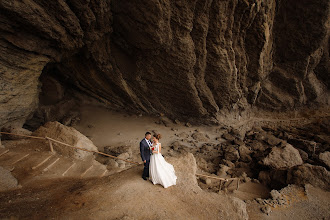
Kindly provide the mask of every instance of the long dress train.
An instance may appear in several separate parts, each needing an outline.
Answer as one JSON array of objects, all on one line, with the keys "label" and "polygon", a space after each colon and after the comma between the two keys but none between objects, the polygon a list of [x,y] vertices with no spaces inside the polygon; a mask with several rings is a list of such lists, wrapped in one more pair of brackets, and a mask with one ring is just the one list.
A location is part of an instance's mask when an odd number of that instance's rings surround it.
[{"label": "long dress train", "polygon": [[176,178],[174,167],[169,163],[167,163],[161,153],[159,153],[159,143],[156,145],[154,145],[155,149],[158,153],[151,154],[149,172],[150,180],[151,180],[153,184],[160,184],[165,188],[176,184],[177,176]]}]

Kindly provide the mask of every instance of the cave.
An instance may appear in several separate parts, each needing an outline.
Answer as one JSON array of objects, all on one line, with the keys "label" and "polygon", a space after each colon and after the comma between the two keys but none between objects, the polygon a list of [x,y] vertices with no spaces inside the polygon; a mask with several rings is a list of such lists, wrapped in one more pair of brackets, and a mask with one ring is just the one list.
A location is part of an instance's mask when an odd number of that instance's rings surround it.
[{"label": "cave", "polygon": [[[228,218],[247,219],[249,209],[252,218],[263,219],[265,213],[275,218],[295,219],[309,219],[308,208],[316,206],[320,209],[315,215],[319,220],[330,215],[323,205],[328,203],[329,187],[330,123],[329,114],[330,92],[329,33],[330,1],[248,0],[199,0],[195,1],[117,0],[60,0],[48,2],[40,0],[23,1],[3,0],[0,4],[0,118],[0,171],[10,188],[0,198],[0,205],[5,211],[0,218],[16,217],[17,210],[25,203],[16,196],[16,192],[35,199],[35,206],[30,204],[16,218],[50,218],[59,216],[63,218],[94,217],[85,210],[97,210],[92,204],[98,196],[112,205],[103,204],[109,212],[96,211],[99,218],[125,219],[146,218],[176,218],[170,201],[179,204],[181,217],[206,219]],[[142,165],[138,146],[146,131],[156,134],[163,133],[163,155],[178,171],[178,185],[166,192],[169,197],[160,202],[165,207],[159,215],[151,208],[140,207],[151,215],[145,216],[135,210],[125,215],[116,211],[114,202],[106,200],[103,196],[121,189],[115,184],[116,179],[138,200],[139,190],[144,189],[161,197],[161,189],[142,184],[137,178]],[[42,139],[47,137],[66,142],[77,148],[85,145],[94,152],[82,159],[76,151],[67,151],[54,144],[55,153],[50,142],[27,139],[33,137]],[[292,202],[303,210],[295,215],[286,210]],[[58,196],[48,197],[57,194],[66,196],[67,209],[62,209]],[[136,207],[121,190],[125,208]],[[48,202],[46,211],[31,213],[44,207],[38,198]],[[200,201],[203,210],[214,207],[217,211],[199,211],[196,201]],[[14,209],[6,200],[19,205]],[[242,189],[236,189],[233,178]],[[136,184],[129,184],[133,178]],[[55,207],[54,214],[49,207]]]}]

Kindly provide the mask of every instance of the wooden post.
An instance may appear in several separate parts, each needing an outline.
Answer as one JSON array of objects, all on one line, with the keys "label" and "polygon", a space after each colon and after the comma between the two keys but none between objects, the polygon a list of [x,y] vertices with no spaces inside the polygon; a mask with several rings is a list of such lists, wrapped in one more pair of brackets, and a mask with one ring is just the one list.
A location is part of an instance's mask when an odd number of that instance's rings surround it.
[{"label": "wooden post", "polygon": [[222,188],[223,183],[221,179],[220,181],[219,190],[219,194]]},{"label": "wooden post", "polygon": [[53,146],[51,141],[47,136],[46,139],[47,139],[50,146],[50,150],[53,154],[54,152]]}]

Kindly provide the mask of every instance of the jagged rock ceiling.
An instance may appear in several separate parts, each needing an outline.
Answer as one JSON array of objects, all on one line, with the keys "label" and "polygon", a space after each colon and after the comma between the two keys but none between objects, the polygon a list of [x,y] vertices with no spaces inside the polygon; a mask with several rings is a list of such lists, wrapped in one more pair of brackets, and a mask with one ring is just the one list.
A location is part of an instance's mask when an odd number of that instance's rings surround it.
[{"label": "jagged rock ceiling", "polygon": [[1,0],[0,5],[0,88],[0,127],[6,124],[15,123],[21,126],[38,106],[38,97],[40,90],[39,78],[42,72],[46,75],[48,69],[60,80],[64,79],[80,90],[98,99],[113,109],[140,111],[152,114],[161,113],[173,118],[197,118],[201,119],[216,118],[220,112],[242,112],[253,108],[274,111],[281,111],[322,104],[329,105],[329,10],[330,2],[326,0],[313,1],[265,0],[194,0],[168,1],[149,0],[133,1],[106,0],[102,1],[90,0],[56,0],[52,1],[34,0],[15,1],[11,0]]}]

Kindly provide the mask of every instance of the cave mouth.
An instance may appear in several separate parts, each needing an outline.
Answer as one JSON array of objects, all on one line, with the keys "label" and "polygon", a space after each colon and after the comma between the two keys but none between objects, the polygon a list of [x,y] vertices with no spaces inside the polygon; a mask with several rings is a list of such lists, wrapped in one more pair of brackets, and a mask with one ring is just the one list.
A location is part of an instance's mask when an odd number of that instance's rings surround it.
[{"label": "cave mouth", "polygon": [[33,131],[42,125],[49,121],[58,121],[66,125],[71,125],[71,122],[68,122],[69,118],[75,117],[79,117],[79,113],[78,108],[82,100],[82,96],[87,96],[83,99],[87,99],[88,96],[83,93],[73,82],[69,74],[64,74],[60,67],[60,63],[48,63],[44,68],[39,78],[39,93],[38,97],[39,101],[36,109],[33,113],[31,117],[27,120],[23,126],[23,128]]}]

